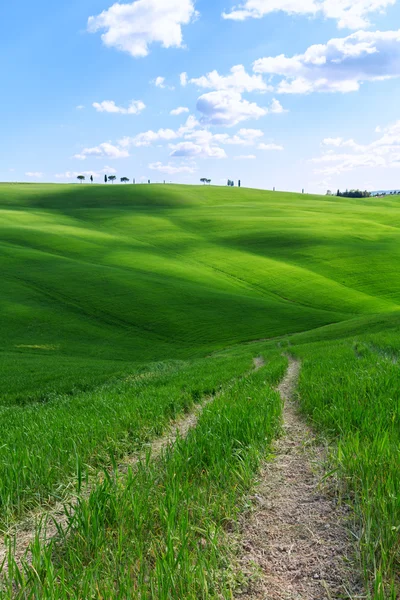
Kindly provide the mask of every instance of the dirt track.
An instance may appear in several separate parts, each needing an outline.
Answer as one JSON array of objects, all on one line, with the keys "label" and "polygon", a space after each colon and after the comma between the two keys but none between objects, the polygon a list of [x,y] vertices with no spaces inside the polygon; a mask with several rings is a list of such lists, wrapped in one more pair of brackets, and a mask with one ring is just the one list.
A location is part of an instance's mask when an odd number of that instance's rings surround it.
[{"label": "dirt track", "polygon": [[321,488],[322,465],[326,451],[317,442],[314,434],[298,414],[293,398],[300,371],[300,363],[291,359],[288,372],[278,389],[284,404],[283,436],[275,445],[275,459],[264,465],[253,501],[253,510],[241,519],[241,552],[240,567],[247,576],[249,583],[236,597],[251,600],[329,600],[341,598],[365,598],[354,563],[355,549],[351,541],[348,527],[349,515],[344,507],[337,506],[334,495]]}]

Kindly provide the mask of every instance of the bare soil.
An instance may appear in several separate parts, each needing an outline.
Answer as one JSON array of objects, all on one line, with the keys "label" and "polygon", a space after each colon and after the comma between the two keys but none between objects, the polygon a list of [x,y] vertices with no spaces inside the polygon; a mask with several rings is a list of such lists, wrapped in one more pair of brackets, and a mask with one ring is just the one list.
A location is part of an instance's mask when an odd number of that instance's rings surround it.
[{"label": "bare soil", "polygon": [[284,402],[283,434],[274,447],[275,456],[272,461],[264,464],[256,492],[252,498],[252,510],[242,517],[240,529],[240,562],[239,567],[245,576],[246,584],[234,597],[249,600],[329,600],[343,598],[365,598],[357,564],[355,546],[351,537],[351,513],[343,506],[338,505],[335,494],[321,483],[324,472],[323,465],[326,455],[325,448],[317,442],[316,437],[299,414],[293,398],[300,371],[300,363],[291,359],[288,372],[278,389]]}]

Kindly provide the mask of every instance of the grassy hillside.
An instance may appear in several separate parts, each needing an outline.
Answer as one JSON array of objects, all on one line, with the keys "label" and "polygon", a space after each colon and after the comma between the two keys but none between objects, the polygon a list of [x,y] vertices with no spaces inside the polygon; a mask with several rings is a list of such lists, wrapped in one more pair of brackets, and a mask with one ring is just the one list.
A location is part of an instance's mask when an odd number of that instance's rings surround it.
[{"label": "grassy hillside", "polygon": [[[179,597],[221,597],[217,573],[225,550],[216,541],[225,521],[233,518],[279,425],[280,399],[268,386],[276,385],[287,367],[282,347],[301,359],[300,400],[304,413],[331,443],[330,475],[335,474],[344,498],[353,504],[357,517],[362,563],[374,600],[399,598],[399,462],[400,402],[398,364],[400,353],[400,198],[359,200],[225,188],[172,186],[0,185],[1,345],[0,434],[0,531],[31,509],[68,497],[76,474],[78,487],[102,468],[112,469],[122,457],[143,450],[175,420],[203,398],[220,393],[187,441],[178,441],[169,454],[124,484],[106,478],[77,509],[76,535],[60,540],[62,550],[36,542],[33,569],[27,562],[22,573],[10,562],[6,597],[71,598],[115,595],[119,584],[122,597],[139,597],[132,588],[131,557],[117,554],[129,538],[130,549],[148,547],[148,531],[153,531],[150,560],[142,558],[136,575],[149,598],[169,598],[171,582],[179,586]],[[201,552],[205,568],[195,571],[198,532],[210,542],[211,554]],[[184,572],[173,557],[176,539],[183,548],[189,539]],[[168,521],[186,501],[195,520]],[[185,499],[172,484],[177,473],[183,477]],[[143,507],[137,532],[132,498]],[[262,355],[268,364],[253,374],[254,359]],[[210,512],[195,512],[207,496]],[[149,592],[147,583],[157,577],[159,590]],[[115,584],[115,564],[124,565]]]},{"label": "grassy hillside", "polygon": [[35,355],[53,362],[52,357],[87,357],[125,361],[143,361],[194,356],[243,341],[305,331],[360,316],[398,311],[400,300],[400,278],[396,275],[400,256],[400,202],[398,198],[355,200],[222,188],[172,186],[6,185],[0,185],[0,266],[2,274],[0,305],[2,324],[1,353],[7,352],[11,364],[23,354]]}]

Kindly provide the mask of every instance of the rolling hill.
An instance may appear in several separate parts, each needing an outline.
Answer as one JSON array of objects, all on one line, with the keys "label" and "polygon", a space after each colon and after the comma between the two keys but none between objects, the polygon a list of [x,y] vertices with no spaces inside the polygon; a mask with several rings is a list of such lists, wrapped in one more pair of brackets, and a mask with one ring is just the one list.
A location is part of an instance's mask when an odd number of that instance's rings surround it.
[{"label": "rolling hill", "polygon": [[9,185],[0,185],[0,235],[2,352],[137,361],[177,358],[197,355],[240,342],[306,331],[361,316],[399,311],[400,304],[400,279],[396,276],[400,257],[400,202],[398,198],[355,200],[224,188],[169,186]]}]

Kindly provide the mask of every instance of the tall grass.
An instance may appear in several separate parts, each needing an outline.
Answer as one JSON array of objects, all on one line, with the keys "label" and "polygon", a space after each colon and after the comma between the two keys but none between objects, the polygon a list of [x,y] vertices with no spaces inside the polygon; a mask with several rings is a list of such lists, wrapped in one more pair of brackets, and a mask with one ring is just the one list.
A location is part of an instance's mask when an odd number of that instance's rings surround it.
[{"label": "tall grass", "polygon": [[37,539],[33,547],[33,562],[20,569],[10,561],[8,582],[3,598],[36,598],[58,600],[70,598],[144,598],[161,600],[174,599],[197,600],[201,598],[231,598],[233,581],[229,566],[228,548],[224,542],[224,532],[241,508],[241,499],[251,485],[265,450],[279,429],[281,408],[279,395],[267,386],[277,382],[284,374],[286,359],[277,356],[267,367],[237,382],[205,409],[195,429],[191,431],[186,439],[180,439],[157,460],[148,459],[125,478],[107,476],[71,514],[68,530],[61,533],[59,540],[44,548]]},{"label": "tall grass", "polygon": [[399,348],[398,335],[396,345],[391,332],[386,348],[384,333],[377,336],[366,336],[368,343],[362,340],[301,347],[292,349],[303,361],[300,383],[300,396],[302,409],[311,417],[313,424],[334,440],[333,465],[337,472],[338,483],[343,493],[355,508],[360,526],[360,546],[364,569],[374,600],[397,599],[400,593],[400,367],[393,362],[394,347]]},{"label": "tall grass", "polygon": [[71,396],[56,393],[44,402],[32,402],[25,406],[0,406],[0,521],[5,525],[30,507],[62,497],[64,483],[68,483],[75,471],[77,462],[81,465],[83,481],[94,467],[96,469],[110,463],[110,456],[117,457],[139,450],[145,444],[163,432],[170,421],[191,408],[193,404],[205,396],[213,394],[229,381],[252,368],[252,354],[250,348],[185,363],[173,362],[157,365],[86,393],[78,392]]}]

